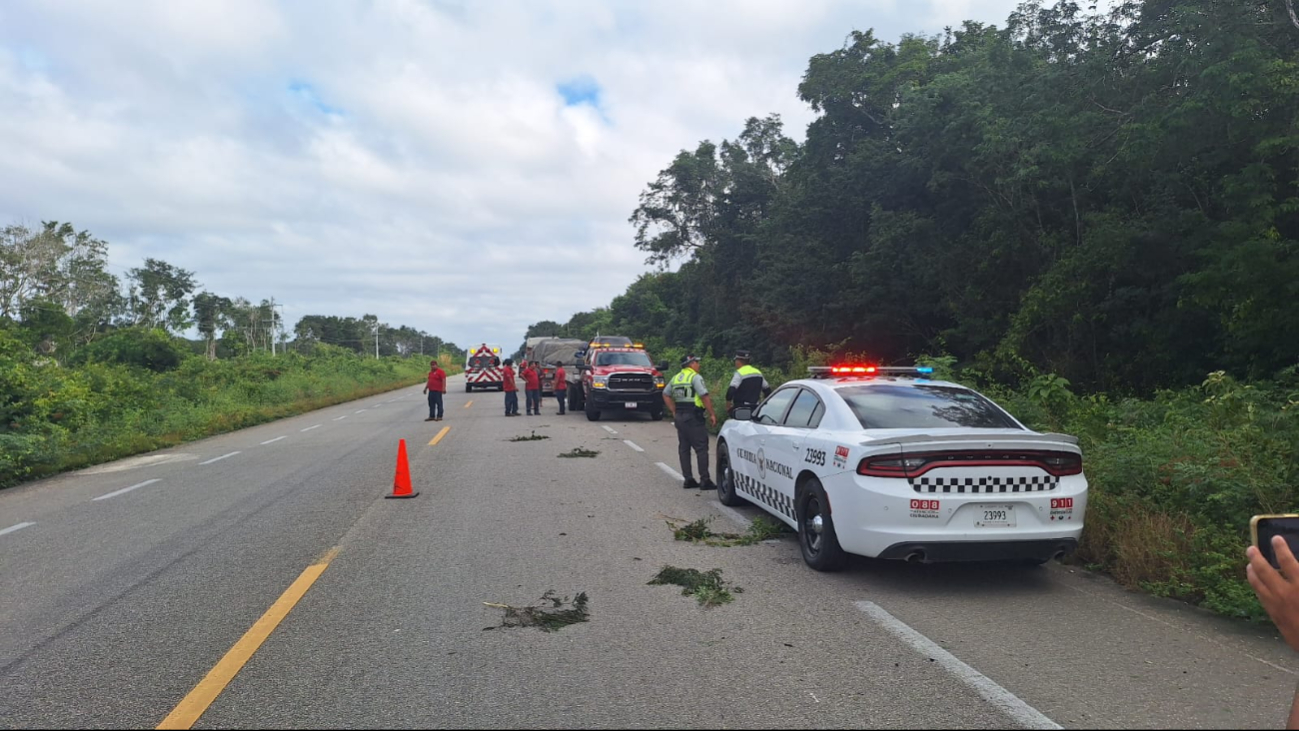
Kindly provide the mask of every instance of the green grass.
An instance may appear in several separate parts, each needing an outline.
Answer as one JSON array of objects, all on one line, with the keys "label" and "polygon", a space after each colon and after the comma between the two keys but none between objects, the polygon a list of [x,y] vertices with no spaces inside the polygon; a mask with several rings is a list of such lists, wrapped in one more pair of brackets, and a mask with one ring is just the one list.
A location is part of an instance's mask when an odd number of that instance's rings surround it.
[{"label": "green grass", "polygon": [[534,430],[529,436],[515,436],[507,441],[516,442],[535,441],[549,439],[550,437],[546,435],[537,435]]},{"label": "green grass", "polygon": [[675,540],[701,543],[712,546],[732,546],[751,545],[766,540],[775,539],[792,532],[785,524],[768,516],[762,515],[754,518],[745,533],[715,532],[709,528],[713,518],[708,517],[687,523],[679,519],[668,520],[667,525],[673,529]]},{"label": "green grass", "polygon": [[504,614],[500,625],[483,628],[486,630],[493,630],[499,628],[526,627],[535,627],[544,632],[554,632],[570,625],[589,621],[589,601],[586,592],[580,592],[571,600],[567,597],[559,598],[553,590],[549,590],[533,605],[521,607],[484,602],[486,606],[502,609]]},{"label": "green grass", "polygon": [[736,593],[743,593],[742,587],[729,585],[721,577],[722,569],[714,569],[702,572],[696,569],[684,569],[665,565],[655,577],[647,585],[676,585],[682,587],[682,595],[693,596],[702,607],[709,608],[732,602]]}]

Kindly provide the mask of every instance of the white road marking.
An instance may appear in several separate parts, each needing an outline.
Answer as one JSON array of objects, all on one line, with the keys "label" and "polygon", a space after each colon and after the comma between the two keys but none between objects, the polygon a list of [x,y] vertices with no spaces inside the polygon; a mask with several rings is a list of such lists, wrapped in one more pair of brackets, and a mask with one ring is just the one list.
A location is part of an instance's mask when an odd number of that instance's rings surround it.
[{"label": "white road marking", "polygon": [[284,436],[280,436],[273,439],[265,441],[260,444],[264,445],[268,444],[287,438]]},{"label": "white road marking", "polygon": [[606,425],[605,425],[601,427],[608,432],[616,435],[618,432]]},{"label": "white road marking", "polygon": [[367,409],[362,409],[355,411],[354,414],[358,414],[362,413]]},{"label": "white road marking", "polygon": [[678,481],[684,481],[684,477],[670,466],[662,462],[657,462],[656,464],[659,468]]},{"label": "white road marking", "polygon": [[210,464],[236,455],[241,453],[240,451],[236,451],[217,457],[213,458],[203,462],[198,463],[200,466]]},{"label": "white road marking", "polygon": [[24,528],[29,527],[36,524],[33,522],[23,522],[0,530],[0,535],[2,535],[20,530]]},{"label": "white road marking", "polygon": [[309,431],[320,427],[322,425],[318,424],[310,427],[305,428],[299,431],[304,432]]},{"label": "white road marking", "polygon": [[345,419],[347,415],[343,415],[332,420],[336,421],[340,420]]},{"label": "white road marking", "polygon": [[993,706],[1007,715],[1026,729],[1059,729],[1063,728],[1010,692],[962,661],[879,606],[870,601],[857,601],[855,605],[891,634],[921,654],[931,658],[959,680],[977,693]]},{"label": "white road marking", "polygon": [[156,478],[125,488],[103,495],[93,498],[92,501],[98,501],[114,497],[151,484],[159,482],[161,478]]},{"label": "white road marking", "polygon": [[645,450],[633,442],[629,440],[624,440],[625,444],[633,449],[638,452],[644,452]]}]

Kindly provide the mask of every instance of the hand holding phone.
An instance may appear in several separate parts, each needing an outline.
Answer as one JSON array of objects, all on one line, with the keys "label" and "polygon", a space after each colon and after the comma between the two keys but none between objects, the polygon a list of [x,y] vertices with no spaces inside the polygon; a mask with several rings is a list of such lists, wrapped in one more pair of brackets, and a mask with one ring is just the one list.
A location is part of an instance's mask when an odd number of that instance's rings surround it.
[{"label": "hand holding phone", "polygon": [[[1299,555],[1299,514],[1275,514],[1273,515],[1257,515],[1252,518],[1250,525],[1253,544],[1273,568],[1281,569],[1273,547],[1273,537],[1280,536],[1285,540],[1292,554]],[[1291,580],[1299,580],[1299,576],[1291,576]]]},{"label": "hand holding phone", "polygon": [[1255,544],[1247,549],[1247,578],[1265,610],[1292,649],[1299,651],[1299,563],[1291,546],[1299,542],[1299,515],[1274,515],[1270,516],[1255,516],[1251,521],[1251,531]]}]

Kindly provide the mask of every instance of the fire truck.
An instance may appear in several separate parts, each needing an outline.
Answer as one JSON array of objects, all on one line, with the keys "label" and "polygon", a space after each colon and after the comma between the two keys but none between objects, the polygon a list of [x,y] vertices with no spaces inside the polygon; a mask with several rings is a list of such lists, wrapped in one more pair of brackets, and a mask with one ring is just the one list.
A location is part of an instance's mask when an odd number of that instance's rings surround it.
[{"label": "fire truck", "polygon": [[465,370],[466,382],[465,391],[471,393],[475,388],[503,390],[503,374],[500,355],[501,350],[499,346],[490,346],[484,343],[479,348],[469,350],[466,357]]}]

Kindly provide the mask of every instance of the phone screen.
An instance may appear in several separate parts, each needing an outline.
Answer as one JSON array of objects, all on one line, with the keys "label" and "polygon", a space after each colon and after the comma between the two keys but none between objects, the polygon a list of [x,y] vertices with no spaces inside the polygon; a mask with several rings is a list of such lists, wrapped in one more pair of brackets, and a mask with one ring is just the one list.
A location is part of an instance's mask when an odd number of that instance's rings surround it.
[{"label": "phone screen", "polygon": [[1254,521],[1254,538],[1255,544],[1266,560],[1274,567],[1279,567],[1272,545],[1272,537],[1279,535],[1285,539],[1292,553],[1299,557],[1299,516],[1259,516]]}]

